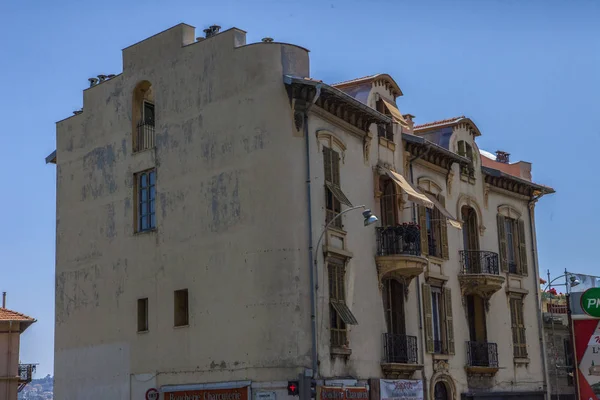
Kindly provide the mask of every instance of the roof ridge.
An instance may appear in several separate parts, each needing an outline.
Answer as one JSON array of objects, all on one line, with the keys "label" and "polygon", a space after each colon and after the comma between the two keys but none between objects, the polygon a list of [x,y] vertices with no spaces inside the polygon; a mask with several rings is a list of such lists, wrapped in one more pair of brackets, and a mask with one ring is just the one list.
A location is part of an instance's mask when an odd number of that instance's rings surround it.
[{"label": "roof ridge", "polygon": [[458,116],[435,121],[433,121],[417,125],[414,126],[414,129],[425,127],[436,126],[434,125],[444,124],[460,120],[466,118],[465,114],[460,116]]},{"label": "roof ridge", "polygon": [[373,74],[361,77],[343,81],[331,84],[331,86],[341,85],[350,83],[357,82],[363,80],[370,79],[381,74],[377,73],[379,74]]}]

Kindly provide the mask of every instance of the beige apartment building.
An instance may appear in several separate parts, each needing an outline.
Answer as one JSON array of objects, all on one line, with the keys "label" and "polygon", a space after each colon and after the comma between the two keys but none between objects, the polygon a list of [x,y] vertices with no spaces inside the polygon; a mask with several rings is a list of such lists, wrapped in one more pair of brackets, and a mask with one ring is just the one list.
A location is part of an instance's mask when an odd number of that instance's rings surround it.
[{"label": "beige apartment building", "polygon": [[[531,181],[531,163],[510,163],[506,152],[492,156],[479,150],[475,140],[483,133],[466,116],[414,126],[413,116],[400,113],[397,101],[403,92],[391,76],[380,74],[332,85],[310,78],[308,49],[267,39],[247,45],[245,31],[234,28],[220,32],[217,26],[205,30],[207,37],[197,38],[193,27],[182,23],[123,50],[123,73],[90,79],[90,87],[83,92],[83,108],[57,124],[57,149],[46,160],[57,164],[57,200],[55,395],[61,399],[202,399],[229,400],[292,398],[287,381],[300,380],[302,398],[308,399],[306,382],[313,378],[318,398],[400,398],[408,386],[414,389],[413,397],[431,399],[544,398],[548,390],[540,312],[534,210],[537,199],[554,190]],[[370,209],[380,221],[363,226],[374,219],[364,208]]]}]

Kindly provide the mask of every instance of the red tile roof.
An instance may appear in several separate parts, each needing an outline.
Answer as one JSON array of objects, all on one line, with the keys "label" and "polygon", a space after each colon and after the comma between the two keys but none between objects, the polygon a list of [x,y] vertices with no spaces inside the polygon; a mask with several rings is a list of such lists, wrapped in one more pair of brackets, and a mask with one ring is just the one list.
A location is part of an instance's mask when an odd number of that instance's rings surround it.
[{"label": "red tile roof", "polygon": [[34,322],[37,321],[33,318],[18,312],[13,311],[5,308],[0,308],[0,321],[21,321]]},{"label": "red tile roof", "polygon": [[414,130],[420,129],[431,128],[429,127],[449,125],[457,123],[460,120],[466,118],[465,115],[461,116],[430,122],[414,126]]}]

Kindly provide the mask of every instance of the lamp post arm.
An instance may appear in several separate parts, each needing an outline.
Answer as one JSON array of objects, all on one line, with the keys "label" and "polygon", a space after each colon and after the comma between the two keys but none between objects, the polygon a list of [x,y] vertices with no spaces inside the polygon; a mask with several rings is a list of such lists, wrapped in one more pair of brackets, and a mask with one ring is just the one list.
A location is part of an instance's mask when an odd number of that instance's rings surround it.
[{"label": "lamp post arm", "polygon": [[318,252],[319,246],[322,240],[330,225],[337,219],[346,213],[360,208],[365,209],[366,209],[366,205],[358,205],[360,206],[355,206],[347,209],[339,213],[327,223],[320,236],[315,247],[313,264],[314,263],[315,267],[317,263]]},{"label": "lamp post arm", "polygon": [[[550,288],[553,282],[560,278],[565,277],[571,274],[565,274],[558,276],[553,279],[548,283],[543,291],[547,291],[549,287]],[[560,284],[560,286],[565,285],[567,284]],[[555,286],[557,286],[556,284]]]}]

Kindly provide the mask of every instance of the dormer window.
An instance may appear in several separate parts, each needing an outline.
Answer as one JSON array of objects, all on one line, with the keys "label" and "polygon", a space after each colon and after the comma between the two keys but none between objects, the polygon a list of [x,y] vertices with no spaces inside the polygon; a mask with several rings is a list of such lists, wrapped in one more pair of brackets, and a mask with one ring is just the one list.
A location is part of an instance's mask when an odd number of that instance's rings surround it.
[{"label": "dormer window", "polygon": [[475,167],[474,169],[475,162],[473,149],[471,145],[465,141],[463,140],[458,142],[458,153],[459,155],[467,158],[471,161],[471,165],[467,166],[461,166],[461,178],[465,178],[470,181],[475,179]]},{"label": "dormer window", "polygon": [[[389,123],[384,125],[378,125],[378,136],[386,139],[393,142],[393,123]],[[389,118],[393,118],[391,113],[385,103],[383,99],[379,99],[376,103],[376,110],[381,113],[389,117]]]}]

